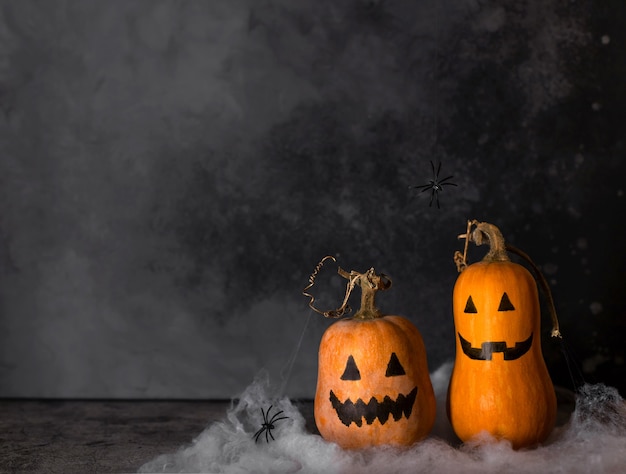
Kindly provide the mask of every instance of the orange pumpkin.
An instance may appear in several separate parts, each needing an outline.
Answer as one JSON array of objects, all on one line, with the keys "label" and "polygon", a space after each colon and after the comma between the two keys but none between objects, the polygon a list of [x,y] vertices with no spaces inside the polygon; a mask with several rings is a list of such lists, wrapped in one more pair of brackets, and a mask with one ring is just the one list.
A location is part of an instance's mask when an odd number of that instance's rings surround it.
[{"label": "orange pumpkin", "polygon": [[342,275],[351,280],[352,285],[358,284],[362,290],[361,309],[351,318],[341,320],[331,325],[325,332],[320,343],[317,386],[314,404],[314,418],[320,434],[327,440],[335,442],[344,448],[361,448],[385,444],[410,445],[426,436],[433,427],[436,411],[434,394],[429,375],[425,348],[420,332],[409,320],[400,316],[389,315],[385,316],[375,307],[374,296],[377,290],[388,288],[390,281],[377,276],[372,269],[364,274],[353,272]]},{"label": "orange pumpkin", "polygon": [[484,431],[499,439],[509,440],[514,448],[531,446],[543,442],[554,427],[556,416],[556,395],[541,351],[540,308],[536,283],[531,274],[521,265],[511,262],[507,254],[503,238],[499,230],[491,224],[474,222],[476,229],[465,236],[479,244],[489,241],[491,249],[482,261],[468,266],[460,274],[453,289],[453,309],[456,340],[456,355],[448,393],[448,416],[455,433],[464,442]]}]

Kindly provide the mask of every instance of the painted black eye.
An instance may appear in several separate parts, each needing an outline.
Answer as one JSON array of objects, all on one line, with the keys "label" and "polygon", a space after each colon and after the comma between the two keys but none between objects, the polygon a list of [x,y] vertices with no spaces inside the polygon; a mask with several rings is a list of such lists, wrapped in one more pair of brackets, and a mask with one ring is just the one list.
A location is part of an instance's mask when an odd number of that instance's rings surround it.
[{"label": "painted black eye", "polygon": [[477,313],[477,310],[475,305],[472,299],[471,294],[468,298],[464,311],[466,313]]},{"label": "painted black eye", "polygon": [[351,380],[353,381],[361,379],[360,372],[356,364],[352,355],[351,354],[348,358],[345,369],[343,374],[340,378],[343,380]]},{"label": "painted black eye", "polygon": [[385,376],[388,377],[396,376],[405,375],[405,371],[402,366],[395,352],[392,352],[390,360],[387,367]]},{"label": "painted black eye", "polygon": [[510,300],[506,292],[504,292],[501,299],[498,309],[498,311],[511,311],[515,310],[515,309]]}]

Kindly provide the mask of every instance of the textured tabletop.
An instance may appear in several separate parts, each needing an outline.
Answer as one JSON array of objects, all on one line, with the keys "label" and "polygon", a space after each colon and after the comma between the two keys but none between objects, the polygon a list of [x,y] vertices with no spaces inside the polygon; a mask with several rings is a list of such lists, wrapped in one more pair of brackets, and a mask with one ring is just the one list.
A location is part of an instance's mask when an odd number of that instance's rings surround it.
[{"label": "textured tabletop", "polygon": [[[231,401],[137,401],[89,400],[0,400],[0,473],[115,473],[134,472],[160,455],[174,453],[185,447],[191,446],[196,438],[215,422],[225,420]],[[297,401],[296,406],[305,421],[304,431],[318,434],[313,419],[313,405],[311,401]],[[558,425],[566,423],[573,406],[568,400],[561,400]]]},{"label": "textured tabletop", "polygon": [[172,452],[188,444],[210,424],[223,418],[230,405],[227,401],[45,401],[0,400],[0,472],[86,473],[136,472],[141,465],[160,454]]}]

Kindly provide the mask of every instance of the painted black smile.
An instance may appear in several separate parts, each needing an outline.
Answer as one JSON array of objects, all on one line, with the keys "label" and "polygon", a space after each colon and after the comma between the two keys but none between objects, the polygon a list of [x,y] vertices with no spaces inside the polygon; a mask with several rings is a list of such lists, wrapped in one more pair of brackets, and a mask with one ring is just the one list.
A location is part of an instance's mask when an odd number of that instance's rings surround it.
[{"label": "painted black smile", "polygon": [[385,424],[391,414],[396,422],[404,415],[408,419],[411,414],[418,390],[416,386],[408,395],[400,394],[395,401],[386,395],[381,403],[373,397],[366,404],[362,399],[358,399],[355,403],[349,399],[342,403],[332,391],[330,391],[330,401],[339,418],[344,425],[349,426],[353,421],[358,427],[362,427],[363,417],[368,425],[372,424],[375,419],[378,419],[381,424]]},{"label": "painted black smile", "polygon": [[462,349],[465,354],[472,359],[477,360],[492,360],[492,353],[504,353],[504,360],[514,360],[519,358],[525,354],[531,348],[533,337],[533,333],[524,341],[520,342],[516,342],[514,347],[508,349],[506,342],[483,342],[480,348],[476,348],[472,347],[470,342],[464,339],[459,332],[458,334]]}]

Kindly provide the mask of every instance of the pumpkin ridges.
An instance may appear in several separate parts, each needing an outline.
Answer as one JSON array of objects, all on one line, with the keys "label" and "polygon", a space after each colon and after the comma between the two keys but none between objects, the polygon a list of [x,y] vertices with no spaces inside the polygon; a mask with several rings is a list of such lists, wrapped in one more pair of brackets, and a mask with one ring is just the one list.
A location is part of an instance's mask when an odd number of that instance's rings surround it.
[{"label": "pumpkin ridges", "polygon": [[[462,441],[466,441],[484,430],[496,437],[509,440],[515,448],[535,445],[545,440],[553,428],[556,418],[556,395],[541,351],[540,336],[540,310],[536,282],[526,268],[510,261],[506,256],[504,240],[495,225],[474,222],[475,230],[464,235],[478,244],[487,242],[496,246],[498,250],[489,252],[483,261],[467,266],[464,259],[455,254],[455,260],[461,271],[453,290],[453,308],[456,342],[456,355],[448,392],[447,410],[452,427]],[[467,295],[471,295],[474,306],[469,314],[465,312]],[[507,298],[504,310],[499,309],[506,291]],[[461,334],[471,347],[463,347],[460,338]],[[529,347],[524,342],[531,333],[533,337]]]},{"label": "pumpkin ridges", "polygon": [[[346,448],[356,448],[381,444],[409,445],[426,436],[434,426],[435,412],[435,399],[425,357],[425,349],[420,333],[409,320],[400,316],[385,316],[375,320],[360,320],[352,318],[339,321],[328,328],[322,338],[319,351],[319,362],[318,383],[315,400],[315,417],[318,428],[323,437],[336,442]],[[414,404],[410,421],[404,418],[395,422],[398,426],[398,434],[385,429],[376,421],[371,425],[364,425],[358,429],[353,425],[347,427],[336,422],[332,410],[328,409],[327,395],[331,387],[335,387],[345,361],[338,357],[338,351],[328,347],[350,347],[357,365],[368,357],[368,364],[380,368],[383,373],[393,348],[401,360],[412,360],[413,366],[405,367],[409,383],[404,385],[404,389],[391,392],[383,385],[378,388],[373,388],[364,380],[343,384],[350,385],[350,393],[335,388],[335,393],[342,402],[349,398],[355,403],[355,393],[373,397],[380,401],[387,395],[395,398],[401,393],[406,394],[412,389],[411,381],[418,386],[417,400]],[[372,347],[386,346],[386,351],[372,351]],[[384,341],[395,342],[393,346]],[[334,367],[329,372],[329,366]]]},{"label": "pumpkin ridges", "polygon": [[[320,346],[320,353],[329,357],[320,358],[319,366],[331,366],[336,370],[334,376],[339,377],[346,361],[332,351],[325,348],[330,347],[341,347],[346,346],[351,348],[350,353],[358,363],[366,357],[370,359],[371,364],[383,367],[386,362],[384,354],[372,351],[368,348],[382,345],[381,341],[385,341],[387,334],[386,327],[380,324],[378,320],[371,320],[361,321],[351,318],[339,321],[332,326],[332,331],[327,330],[324,334]],[[365,382],[354,381],[350,383],[357,391]]]},{"label": "pumpkin ridges", "polygon": [[[542,368],[534,365],[526,366],[527,375],[520,375],[525,371],[518,368],[508,373],[498,373],[498,384],[485,384],[483,377],[461,365],[454,368],[455,373],[451,381],[448,414],[456,434],[465,442],[484,430],[497,437],[509,440],[515,448],[535,445],[545,440],[551,431],[556,421],[556,397],[547,373],[537,377]],[[488,415],[486,415],[483,405],[488,405]],[[506,384],[512,378],[516,379],[513,384]],[[467,396],[470,394],[481,394],[477,397]],[[503,391],[502,386],[509,387]]]},{"label": "pumpkin ridges", "polygon": [[[327,328],[320,343],[318,358],[318,379],[314,403],[314,416],[318,429],[324,438],[346,448],[359,448],[384,444],[409,445],[426,436],[434,424],[436,410],[434,393],[430,379],[423,340],[417,328],[407,319],[400,316],[384,316],[375,306],[375,291],[389,288],[391,281],[383,275],[375,275],[373,268],[364,274],[339,270],[339,274],[349,280],[343,304],[338,310],[323,313],[326,317],[345,313],[348,298],[354,286],[359,285],[362,290],[361,308],[352,318],[340,320]],[[316,273],[314,272],[305,291],[311,288]],[[398,367],[389,370],[392,361]],[[342,380],[344,373],[350,374]]]}]

